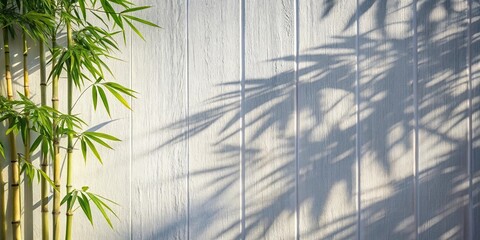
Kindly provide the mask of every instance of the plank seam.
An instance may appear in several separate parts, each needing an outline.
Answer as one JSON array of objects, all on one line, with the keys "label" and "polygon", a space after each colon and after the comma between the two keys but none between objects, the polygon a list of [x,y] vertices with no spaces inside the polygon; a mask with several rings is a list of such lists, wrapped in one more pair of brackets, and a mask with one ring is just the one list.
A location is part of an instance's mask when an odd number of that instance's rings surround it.
[{"label": "plank seam", "polygon": [[468,239],[473,239],[473,208],[472,201],[473,203],[472,182],[473,178],[472,165],[472,160],[473,148],[472,144],[473,140],[472,116],[473,112],[472,105],[472,75],[471,42],[472,38],[471,34],[472,14],[472,0],[467,0],[468,7],[467,16],[468,25],[467,32],[468,36],[467,45],[467,66],[468,82],[467,86],[468,90],[468,126],[467,130],[468,134],[467,141],[467,164],[468,186],[468,216],[468,221],[467,225],[468,229]]},{"label": "plank seam", "polygon": [[185,9],[185,29],[186,43],[185,41],[186,59],[185,67],[186,75],[186,82],[185,86],[186,88],[185,111],[187,121],[186,124],[186,137],[185,141],[186,149],[185,153],[186,155],[186,203],[187,207],[186,214],[186,235],[187,239],[190,239],[190,193],[189,189],[190,171],[189,146],[190,134],[190,115],[189,110],[190,112],[189,105],[189,65],[189,30],[189,0],[186,0]]},{"label": "plank seam", "polygon": [[414,181],[413,185],[414,189],[413,197],[414,199],[414,221],[415,235],[415,239],[418,239],[419,213],[419,206],[418,208],[419,200],[418,186],[419,182],[418,172],[419,158],[419,151],[418,147],[419,135],[419,122],[418,113],[419,109],[418,102],[418,44],[417,21],[417,0],[414,0],[412,5],[413,11],[413,49],[414,53],[413,74],[413,94],[414,116],[414,140],[413,145],[414,157],[413,161]]},{"label": "plank seam", "polygon": [[360,123],[360,98],[359,93],[360,95],[359,82],[359,26],[360,28],[359,21],[359,0],[356,0],[356,9],[355,13],[356,23],[355,48],[356,59],[355,62],[355,82],[356,120],[355,129],[356,133],[355,144],[356,151],[355,149],[356,173],[356,192],[357,194],[356,199],[357,217],[356,215],[357,227],[357,239],[361,239],[361,209],[360,178],[360,133],[359,135],[360,129],[359,125]]},{"label": "plank seam", "polygon": [[294,101],[295,109],[295,237],[297,240],[300,239],[300,234],[299,197],[299,154],[298,156],[299,138],[298,136],[299,132],[299,126],[300,122],[298,108],[299,110],[299,73],[298,75],[299,67],[299,63],[298,59],[299,53],[299,31],[300,26],[299,19],[299,1],[295,0],[294,6],[295,10],[294,12],[295,16],[294,18],[295,24],[295,35],[294,39],[295,51],[295,97]]},{"label": "plank seam", "polygon": [[[132,173],[133,145],[133,112],[129,110],[130,130],[129,134],[130,136],[130,142],[129,167],[129,218],[129,222],[130,240],[133,239],[132,216]],[[130,47],[129,55],[130,63],[129,61],[130,74],[129,78],[130,77],[129,81],[131,90],[133,87],[133,63],[132,58],[133,54],[132,31],[130,31]],[[130,96],[130,103],[133,108],[133,98],[134,97]]]},{"label": "plank seam", "polygon": [[241,180],[240,192],[241,197],[240,201],[241,203],[240,207],[241,221],[241,229],[240,238],[245,240],[245,115],[244,103],[245,99],[245,0],[240,0],[240,59],[240,83],[241,81],[240,88],[241,93],[240,100],[240,104],[241,120],[240,124],[241,130],[240,139],[241,143],[240,164],[240,176]]}]

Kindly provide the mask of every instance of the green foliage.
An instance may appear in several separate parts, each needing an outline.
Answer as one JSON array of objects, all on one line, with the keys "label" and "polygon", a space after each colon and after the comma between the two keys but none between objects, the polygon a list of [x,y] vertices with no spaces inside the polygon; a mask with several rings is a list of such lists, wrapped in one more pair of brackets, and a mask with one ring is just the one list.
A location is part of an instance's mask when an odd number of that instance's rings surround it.
[{"label": "green foliage", "polygon": [[[117,39],[122,39],[126,43],[126,35],[128,28],[144,40],[144,37],[136,26],[143,25],[159,27],[152,22],[136,17],[136,13],[151,7],[149,6],[138,6],[126,0],[0,0],[0,25],[10,36],[15,37],[15,32],[22,31],[29,38],[42,43],[56,42],[57,33],[67,28],[68,46],[60,46],[55,44],[50,48],[52,68],[48,79],[59,79],[62,74],[67,74],[67,81],[70,87],[74,84],[81,97],[90,87],[93,105],[95,111],[100,101],[110,117],[111,104],[109,97],[131,110],[127,97],[135,98],[137,92],[114,81],[114,74],[106,60],[118,60],[115,56],[121,49]],[[9,100],[0,96],[0,122],[9,120],[9,127],[4,133],[22,137],[23,143],[29,143],[28,139],[33,135],[30,152],[40,151],[42,156],[50,156],[54,159],[54,147],[62,137],[68,137],[69,155],[74,149],[74,144],[79,143],[85,162],[90,152],[100,163],[104,163],[98,148],[113,149],[110,142],[116,142],[121,140],[106,133],[84,130],[89,125],[77,115],[71,113],[79,98],[72,106],[72,88],[68,88],[68,113],[64,114],[58,110],[47,106],[41,106],[19,93],[20,100]],[[89,191],[87,186],[80,189],[69,190],[60,204],[67,203],[67,211],[74,211],[76,203],[93,225],[92,208],[97,208],[109,225],[113,227],[110,216],[117,216],[110,206],[114,202]],[[42,178],[60,193],[46,172],[34,166],[23,157],[20,162],[21,170],[32,182],[36,177],[39,182]],[[3,146],[0,142],[0,155],[5,159]],[[76,140],[72,147],[72,138]],[[65,238],[70,239],[69,232]]]},{"label": "green foliage", "polygon": [[110,208],[109,204],[119,205],[113,201],[88,191],[89,187],[85,186],[80,189],[75,189],[68,193],[66,195],[62,200],[61,205],[67,203],[67,210],[74,210],[75,203],[77,202],[85,215],[93,226],[92,206],[91,202],[99,211],[110,227],[113,228],[113,224],[112,223],[109,214],[113,215],[118,218],[118,217],[111,207]]},{"label": "green foliage", "polygon": [[86,131],[87,132],[83,132],[79,137],[79,141],[80,139],[82,153],[85,161],[87,160],[87,153],[88,149],[91,151],[100,162],[101,163],[103,163],[102,159],[94,143],[99,144],[109,149],[113,149],[109,144],[105,142],[106,140],[115,141],[120,141],[120,139],[105,133],[96,132],[92,132]]},{"label": "green foliage", "polygon": [[[50,1],[44,0],[36,0],[14,1],[3,0],[0,5],[0,26],[7,29],[11,36],[15,37],[15,28],[23,30],[27,35],[33,39],[39,39],[46,40],[48,31],[56,25],[52,15],[46,13],[51,9]],[[23,13],[19,10],[22,5],[29,10]]]},{"label": "green foliage", "polygon": [[31,163],[27,161],[22,161],[21,164],[21,172],[26,174],[31,182],[35,179],[35,176],[37,176],[37,180],[39,183],[42,178],[46,180],[53,189],[58,190],[55,185],[54,183],[48,175],[47,173],[46,173],[42,170],[36,167]]},{"label": "green foliage", "polygon": [[0,142],[0,155],[4,160],[5,158],[5,153],[3,143]]}]

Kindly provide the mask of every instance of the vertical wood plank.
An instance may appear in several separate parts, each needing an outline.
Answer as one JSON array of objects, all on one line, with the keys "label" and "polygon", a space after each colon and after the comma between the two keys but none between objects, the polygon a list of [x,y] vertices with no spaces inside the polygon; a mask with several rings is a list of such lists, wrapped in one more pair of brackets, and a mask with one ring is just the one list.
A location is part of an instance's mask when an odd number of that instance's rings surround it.
[{"label": "vertical wood plank", "polygon": [[459,0],[443,0],[439,1],[419,0],[417,8],[418,20],[417,24],[418,40],[418,86],[419,118],[419,216],[419,239],[462,239],[466,237],[468,193],[467,151],[468,115],[468,97],[467,53],[467,1]]},{"label": "vertical wood plank", "polygon": [[212,1],[208,0],[190,1],[188,8],[188,37],[189,115],[188,119],[189,131],[189,203],[190,207],[189,222],[190,239],[238,239],[240,235],[240,149],[240,99],[240,17],[239,0]]},{"label": "vertical wood plank", "polygon": [[[139,27],[145,36],[146,42],[136,37],[132,37],[132,87],[141,94],[138,98],[133,101],[132,130],[131,189],[131,217],[132,239],[186,239],[186,219],[187,215],[186,182],[187,171],[185,134],[187,126],[165,129],[164,127],[172,123],[186,119],[186,1],[167,1],[144,0],[138,1],[137,5],[149,5],[154,7],[141,12],[140,16],[156,23],[164,29],[153,29],[149,27]],[[176,137],[178,141],[165,143]]]},{"label": "vertical wood plank", "polygon": [[300,239],[351,239],[356,238],[356,163],[355,159],[356,121],[355,82],[356,66],[356,14],[356,1],[344,0],[333,2],[327,4],[323,1],[310,0],[299,2],[299,54],[298,58],[299,66],[298,74],[299,78],[298,95],[299,127],[298,137],[299,171],[299,213]]},{"label": "vertical wood plank", "polygon": [[480,54],[478,54],[480,51],[480,2],[476,1],[471,1],[471,9],[470,40],[471,46],[470,50],[471,68],[471,85],[472,89],[471,93],[472,121],[472,144],[471,167],[471,178],[472,183],[470,191],[472,195],[471,204],[472,209],[468,209],[471,211],[471,220],[473,221],[470,226],[473,234],[471,239],[480,239],[480,156]]},{"label": "vertical wood plank", "polygon": [[[84,186],[89,186],[89,191],[117,202],[118,206],[111,204],[112,208],[119,217],[111,216],[114,229],[111,229],[97,208],[93,210],[94,227],[88,220],[81,210],[75,211],[73,223],[73,235],[94,239],[128,239],[130,235],[130,201],[131,193],[129,188],[131,179],[130,172],[130,146],[132,138],[131,133],[131,111],[126,108],[107,91],[110,107],[110,117],[100,102],[95,111],[93,108],[92,99],[89,88],[84,95],[80,96],[81,92],[77,91],[73,99],[79,99],[72,112],[78,115],[90,125],[83,131],[95,131],[110,134],[122,140],[121,142],[109,142],[114,150],[98,147],[103,163],[100,163],[90,152],[85,163],[78,143],[74,151],[73,174],[73,189],[80,189]],[[118,83],[126,87],[132,88],[130,80],[131,72],[131,44],[122,47],[121,52],[114,55],[122,61],[110,59],[107,63],[115,76],[106,76],[105,81]],[[66,181],[66,161],[61,175]],[[66,208],[63,208],[61,218],[65,219]],[[62,195],[66,194],[65,185],[61,186]],[[124,39],[119,35],[117,41],[121,43]],[[132,41],[127,31],[127,42]],[[65,89],[66,85],[61,84],[61,89]],[[62,105],[66,106],[66,101],[62,101]],[[102,229],[101,232],[95,229]]]},{"label": "vertical wood plank", "polygon": [[245,96],[243,109],[245,116],[245,239],[291,239],[295,237],[295,130],[295,104],[294,97],[295,73],[294,75],[295,63],[291,58],[295,52],[294,39],[295,35],[294,20],[294,0],[283,0],[281,1],[245,1]]},{"label": "vertical wood plank", "polygon": [[414,198],[413,172],[414,168],[414,131],[413,66],[414,54],[413,29],[412,25],[413,15],[412,0],[395,2],[367,0],[361,0],[358,7],[359,25],[359,83],[360,99],[359,103],[360,119],[359,125],[360,133],[360,150],[361,234],[362,239],[415,239]]}]

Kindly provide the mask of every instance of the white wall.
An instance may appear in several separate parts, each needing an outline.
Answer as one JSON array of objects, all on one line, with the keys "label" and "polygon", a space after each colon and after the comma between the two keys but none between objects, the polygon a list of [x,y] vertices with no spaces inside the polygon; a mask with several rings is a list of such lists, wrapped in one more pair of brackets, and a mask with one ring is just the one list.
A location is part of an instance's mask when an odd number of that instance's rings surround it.
[{"label": "white wall", "polygon": [[[113,120],[101,129],[124,139],[113,151],[104,151],[105,159],[103,166],[92,159],[85,164],[77,152],[75,187],[90,186],[92,190],[118,202],[118,220],[114,220],[115,229],[111,231],[98,214],[94,215],[95,227],[91,227],[79,211],[75,216],[76,239],[388,239],[476,239],[480,237],[479,151],[480,147],[479,36],[480,5],[478,1],[456,0],[357,0],[288,0],[266,1],[229,0],[136,0],[138,5],[153,5],[140,16],[161,25],[162,29],[140,27],[146,38],[145,42],[131,33],[120,57],[126,61],[113,63],[116,80],[140,93],[138,99],[132,99],[133,113],[117,105],[112,112]],[[39,189],[35,185],[33,221],[24,220],[26,236],[40,239]],[[89,100],[75,111],[95,126],[110,120],[102,109],[94,113]],[[36,55],[31,53],[31,65],[34,79],[38,80]],[[34,99],[39,99],[39,86],[33,86]],[[19,71],[13,76],[20,85],[22,75]],[[20,63],[18,47],[14,61]]]}]

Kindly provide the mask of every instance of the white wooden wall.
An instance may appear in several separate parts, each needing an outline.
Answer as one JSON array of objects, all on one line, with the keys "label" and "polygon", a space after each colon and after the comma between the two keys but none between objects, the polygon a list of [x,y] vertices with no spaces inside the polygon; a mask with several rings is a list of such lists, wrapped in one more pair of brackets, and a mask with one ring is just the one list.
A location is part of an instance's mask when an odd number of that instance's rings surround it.
[{"label": "white wooden wall", "polygon": [[[162,29],[140,27],[147,41],[131,35],[120,57],[126,61],[113,63],[116,80],[140,93],[138,99],[132,99],[133,113],[117,106],[112,113],[114,120],[101,129],[125,140],[115,145],[116,151],[105,151],[105,163],[101,165],[93,160],[84,163],[78,154],[75,187],[89,185],[93,191],[119,202],[114,230],[109,229],[98,213],[94,216],[95,227],[90,226],[79,211],[75,216],[75,237],[79,239],[480,239],[480,0],[135,0],[138,5],[152,5],[140,16],[161,25]],[[34,216],[25,216],[24,228],[27,238],[40,239],[40,214],[39,191],[36,187],[33,196],[23,198],[34,205]],[[89,102],[75,110],[95,126],[110,120],[103,110],[94,112]],[[38,79],[36,55],[31,53],[32,77]],[[19,91],[22,74],[18,65],[14,69]],[[39,86],[33,88],[34,99],[39,99]],[[13,60],[19,64],[21,59],[18,50]]]}]

